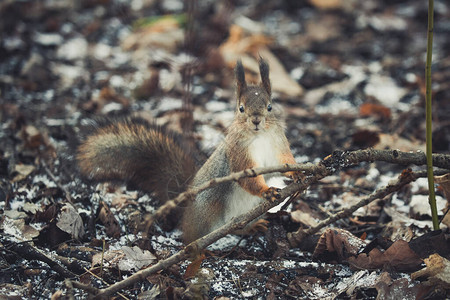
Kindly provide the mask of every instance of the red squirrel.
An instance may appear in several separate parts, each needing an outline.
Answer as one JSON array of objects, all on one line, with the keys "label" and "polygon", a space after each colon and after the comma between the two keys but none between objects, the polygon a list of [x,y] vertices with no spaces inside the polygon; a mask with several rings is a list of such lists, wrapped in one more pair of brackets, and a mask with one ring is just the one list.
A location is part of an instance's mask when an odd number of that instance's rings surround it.
[{"label": "red squirrel", "polygon": [[[114,180],[122,180],[141,190],[155,193],[157,197],[167,199],[171,197],[170,192],[177,193],[187,190],[189,186],[197,186],[214,178],[226,176],[233,172],[241,171],[245,169],[295,163],[289,144],[284,132],[284,122],[272,108],[271,85],[269,78],[269,65],[260,57],[259,64],[261,83],[256,85],[246,83],[243,65],[238,60],[235,70],[237,84],[236,93],[237,102],[234,121],[228,129],[225,139],[216,149],[207,161],[196,171],[193,156],[183,149],[175,134],[133,119],[121,121],[99,128],[84,141],[78,149],[77,159],[82,173],[92,179],[101,181]],[[182,228],[185,242],[190,242],[209,233],[228,222],[234,217],[246,213],[260,203],[267,196],[278,196],[278,189],[268,186],[266,180],[272,175],[268,174],[217,185],[199,193],[185,210],[182,222]],[[286,176],[298,179],[303,175],[295,172],[287,172]]]}]

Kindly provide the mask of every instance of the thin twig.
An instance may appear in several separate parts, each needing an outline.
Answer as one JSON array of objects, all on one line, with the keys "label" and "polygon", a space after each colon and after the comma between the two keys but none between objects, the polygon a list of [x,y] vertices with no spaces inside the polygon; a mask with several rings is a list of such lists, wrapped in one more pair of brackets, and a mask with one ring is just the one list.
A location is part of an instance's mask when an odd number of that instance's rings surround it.
[{"label": "thin twig", "polygon": [[63,277],[66,278],[73,278],[77,276],[77,275],[68,270],[54,258],[51,258],[44,254],[44,253],[27,242],[21,243],[16,243],[14,242],[7,246],[8,249],[15,252],[20,256],[26,259],[31,260],[36,260],[41,261],[45,263],[50,266],[52,270],[53,270]]},{"label": "thin twig", "polygon": [[[291,171],[299,171],[305,173],[306,175],[324,172],[323,165],[317,165],[310,163],[304,164],[287,164],[279,166],[248,169],[234,173],[224,177],[213,179],[197,187],[192,187],[187,191],[182,193],[172,200],[169,200],[156,211],[147,221],[147,229],[151,226],[156,219],[166,215],[173,209],[177,207],[186,200],[191,199],[201,192],[216,185],[249,177],[254,177],[265,174],[278,172],[283,173]],[[326,159],[324,165],[328,168],[337,170],[343,168],[356,165],[362,162],[366,162],[383,161],[403,165],[426,165],[426,155],[422,152],[404,152],[397,150],[386,150],[364,149],[366,150],[346,151],[336,151],[333,155],[333,161]],[[433,154],[433,165],[440,168],[446,169],[450,169],[450,155],[440,154]]]},{"label": "thin twig", "polygon": [[[411,153],[402,152],[397,150],[377,150],[370,149],[346,152],[341,152],[337,151],[318,164],[303,164],[289,165],[267,168],[261,168],[246,170],[232,174],[228,176],[212,180],[179,196],[171,202],[178,203],[184,200],[186,196],[192,197],[201,191],[217,184],[230,181],[235,181],[244,177],[255,176],[268,173],[294,171],[304,171],[311,175],[302,182],[298,183],[294,182],[283,188],[280,192],[281,198],[274,201],[265,201],[245,214],[233,218],[230,222],[201,238],[187,245],[184,249],[164,260],[159,261],[158,263],[145,269],[139,271],[127,278],[110,286],[99,290],[97,289],[89,291],[98,299],[106,298],[120,290],[140,281],[144,280],[150,275],[162,270],[187,258],[205,248],[227,234],[243,228],[250,222],[262,215],[270,209],[278,205],[286,198],[293,195],[295,193],[303,191],[312,184],[317,182],[321,179],[334,173],[343,168],[355,165],[361,162],[370,161],[385,161],[405,165],[413,164],[418,165],[422,165],[426,164],[426,159],[425,154],[421,152]],[[433,162],[438,166],[446,169],[450,169],[450,155],[433,155]]]},{"label": "thin twig", "polygon": [[[301,229],[294,233],[288,233],[288,238],[291,246],[298,247],[305,237],[312,235],[318,232],[323,228],[341,219],[349,217],[358,209],[367,205],[375,200],[382,199],[388,195],[393,193],[399,190],[407,184],[419,178],[428,176],[426,171],[422,171],[414,173],[409,170],[402,173],[395,183],[391,183],[384,187],[377,190],[368,196],[362,199],[357,203],[327,218],[314,227],[305,230]],[[436,173],[448,173],[448,170],[442,170]]]}]

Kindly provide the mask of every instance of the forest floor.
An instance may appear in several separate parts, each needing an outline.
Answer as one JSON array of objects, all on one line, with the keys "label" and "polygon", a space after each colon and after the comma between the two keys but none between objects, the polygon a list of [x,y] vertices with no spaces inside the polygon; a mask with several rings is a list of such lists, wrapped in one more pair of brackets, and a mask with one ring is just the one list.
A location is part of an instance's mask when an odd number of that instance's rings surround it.
[{"label": "forest floor", "polygon": [[[4,0],[0,5],[0,298],[65,299],[72,295],[77,299],[87,298],[87,291],[71,286],[66,278],[97,288],[103,288],[127,278],[137,271],[165,259],[183,249],[182,234],[173,220],[160,220],[144,233],[139,223],[161,205],[153,196],[115,184],[89,182],[79,174],[75,158],[76,148],[94,118],[136,115],[190,136],[199,150],[199,160],[205,159],[224,137],[235,111],[235,89],[233,69],[237,59],[241,58],[249,78],[257,82],[257,59],[260,54],[270,63],[274,101],[286,116],[286,133],[297,163],[318,163],[330,154],[368,148],[418,153],[425,150],[425,62],[427,31],[427,1],[266,0],[246,1],[210,1],[98,0],[19,1]],[[427,179],[420,178],[336,221],[298,246],[292,246],[286,236],[298,230],[313,227],[326,218],[353,205],[406,172],[421,172],[426,167],[383,162],[364,162],[338,170],[311,186],[285,210],[268,214],[268,230],[251,236],[228,235],[208,247],[206,256],[192,264],[184,260],[119,291],[114,298],[167,299],[193,298],[216,299],[446,299],[450,297],[448,279],[417,270],[430,268],[429,256],[434,254],[447,263],[450,256],[449,233],[450,217],[443,218],[440,231],[433,231],[428,200]],[[432,73],[433,91],[433,151],[450,155],[450,3],[436,0]],[[442,218],[448,203],[443,188],[437,188],[438,213]]]}]

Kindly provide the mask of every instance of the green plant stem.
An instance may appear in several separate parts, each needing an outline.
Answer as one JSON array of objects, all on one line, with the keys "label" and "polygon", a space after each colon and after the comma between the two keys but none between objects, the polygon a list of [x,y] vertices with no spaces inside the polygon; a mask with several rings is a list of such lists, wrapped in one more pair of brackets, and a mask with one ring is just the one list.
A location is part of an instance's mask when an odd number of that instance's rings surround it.
[{"label": "green plant stem", "polygon": [[439,223],[436,204],[434,182],[432,158],[432,105],[431,82],[432,49],[433,43],[433,32],[434,0],[428,0],[428,24],[427,45],[426,68],[425,72],[426,82],[426,145],[427,167],[428,177],[429,197],[429,201],[432,217],[433,227],[434,231],[439,229]]}]

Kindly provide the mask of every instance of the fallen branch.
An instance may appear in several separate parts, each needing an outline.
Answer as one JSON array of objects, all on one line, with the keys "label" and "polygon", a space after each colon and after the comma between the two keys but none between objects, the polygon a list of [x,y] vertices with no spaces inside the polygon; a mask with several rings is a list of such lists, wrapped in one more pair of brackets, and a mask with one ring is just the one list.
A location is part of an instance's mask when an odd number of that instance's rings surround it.
[{"label": "fallen branch", "polygon": [[[322,221],[317,225],[308,229],[304,229],[300,228],[296,233],[288,233],[288,238],[289,242],[292,247],[298,247],[305,238],[319,232],[323,228],[341,219],[349,217],[357,210],[362,207],[363,207],[376,200],[381,199],[399,190],[411,182],[423,177],[427,176],[427,171],[413,172],[409,169],[400,174],[397,181],[377,190],[368,196],[352,206],[345,209],[333,215]],[[439,175],[450,172],[447,170],[436,171],[435,173]]]},{"label": "fallen branch", "polygon": [[[323,167],[331,168],[336,171],[342,168],[349,167],[364,162],[382,161],[402,165],[418,165],[416,166],[426,165],[426,155],[422,152],[404,152],[397,150],[386,150],[364,149],[366,150],[346,151],[335,151],[332,156],[333,160],[325,159],[322,165],[319,164],[315,165],[310,163],[302,164],[288,164],[279,166],[249,169],[234,173],[224,177],[213,179],[199,186],[190,188],[188,191],[182,193],[172,200],[169,200],[156,211],[146,222],[147,229],[153,224],[154,220],[166,215],[173,209],[177,207],[186,200],[194,198],[197,194],[216,185],[249,177],[254,177],[265,174],[279,172],[284,173],[290,171],[299,171],[305,173],[306,175],[326,172]],[[450,169],[450,155],[440,154],[433,154],[433,166],[445,169]]]},{"label": "fallen branch", "polygon": [[55,259],[49,257],[36,248],[31,245],[27,241],[22,243],[13,243],[4,247],[16,253],[20,256],[26,259],[31,260],[36,260],[41,261],[47,264],[53,270],[61,276],[65,278],[75,278],[77,275],[71,272],[65,268]]},{"label": "fallen branch", "polygon": [[309,179],[307,183],[293,183],[281,190],[281,198],[273,202],[269,201],[264,202],[247,213],[238,217],[234,218],[228,223],[203,237],[189,244],[182,250],[168,258],[159,262],[152,266],[137,272],[126,279],[108,287],[100,290],[96,294],[95,299],[107,298],[114,293],[126,287],[143,280],[150,275],[167,268],[170,266],[188,258],[228,234],[244,227],[252,220],[263,214],[271,208],[279,204],[287,197],[299,190],[304,190],[312,183]]},{"label": "fallen branch", "polygon": [[[293,182],[280,191],[281,198],[275,201],[265,201],[247,213],[234,218],[228,223],[205,236],[187,245],[184,249],[164,260],[160,261],[154,265],[139,271],[129,277],[106,288],[100,290],[90,287],[87,291],[95,295],[95,299],[106,298],[120,290],[145,279],[148,276],[162,270],[187,258],[205,248],[219,239],[230,233],[243,228],[250,222],[262,215],[270,209],[280,204],[286,198],[296,193],[304,191],[312,184],[317,182],[321,179],[334,173],[341,169],[355,165],[362,162],[384,161],[404,165],[422,165],[426,164],[425,154],[421,152],[411,153],[402,152],[397,150],[377,150],[370,149],[345,152],[337,151],[317,164],[303,164],[287,165],[275,167],[250,169],[235,173],[228,176],[212,180],[198,187],[193,188],[167,203],[164,208],[158,210],[154,217],[160,216],[167,207],[178,204],[206,189],[220,183],[235,181],[245,177],[252,177],[268,173],[294,171],[303,171],[311,175],[299,183]],[[450,155],[434,154],[433,163],[439,167],[450,170]],[[394,192],[396,188],[390,187],[386,191]],[[74,286],[84,289],[82,285],[74,284]],[[375,192],[378,196],[382,196],[381,191],[379,195]],[[334,217],[334,221],[340,218]]]},{"label": "fallen branch", "polygon": [[216,185],[232,181],[237,181],[242,178],[253,177],[260,175],[279,172],[284,173],[290,171],[299,171],[308,174],[313,174],[318,172],[318,166],[310,163],[305,164],[287,164],[278,166],[258,168],[248,169],[238,172],[233,173],[227,176],[213,179],[197,187],[192,187],[187,191],[180,194],[175,198],[167,201],[153,214],[145,221],[146,223],[144,233],[147,233],[155,220],[165,216],[172,210],[179,206],[181,204],[189,199],[193,199],[196,195],[203,191]]}]

